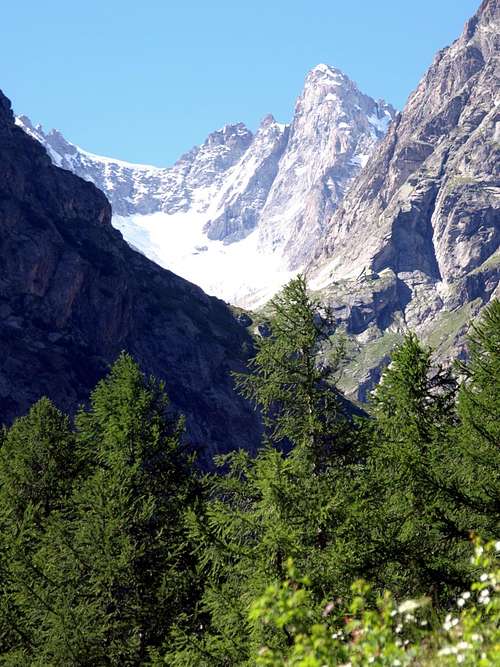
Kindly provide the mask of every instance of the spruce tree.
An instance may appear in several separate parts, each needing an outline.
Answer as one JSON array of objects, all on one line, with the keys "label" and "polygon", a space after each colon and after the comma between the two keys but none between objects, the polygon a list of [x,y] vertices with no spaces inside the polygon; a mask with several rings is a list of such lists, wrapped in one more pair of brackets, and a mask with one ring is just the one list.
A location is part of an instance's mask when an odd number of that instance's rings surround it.
[{"label": "spruce tree", "polygon": [[41,606],[45,613],[44,578],[40,556],[49,521],[63,506],[71,492],[73,479],[77,471],[74,449],[74,439],[68,419],[47,398],[42,398],[30,410],[27,416],[17,419],[9,430],[4,430],[0,452],[0,563],[2,583],[0,639],[2,663],[15,665],[34,664],[40,639],[40,625],[36,610]]},{"label": "spruce tree", "polygon": [[236,374],[237,385],[243,395],[255,403],[262,413],[267,430],[266,434],[269,441],[276,445],[290,443],[318,466],[334,457],[340,458],[345,452],[346,420],[332,382],[343,347],[337,344],[332,355],[332,364],[320,366],[317,357],[321,343],[331,331],[332,325],[328,317],[320,316],[320,304],[309,296],[305,276],[300,275],[290,281],[270,303],[271,316],[269,336],[256,339],[257,351],[249,366],[250,373]]},{"label": "spruce tree", "polygon": [[409,334],[393,355],[391,362],[374,394],[373,405],[374,420],[370,426],[371,449],[364,486],[365,499],[359,519],[358,532],[369,536],[364,569],[383,585],[389,585],[404,594],[418,592],[440,594],[448,585],[457,586],[463,583],[463,557],[467,536],[455,521],[453,497],[449,493],[448,477],[450,473],[445,464],[450,446],[450,433],[456,422],[455,402],[456,396],[456,383],[449,369],[432,366],[431,350],[423,347],[414,334]]},{"label": "spruce tree", "polygon": [[458,407],[459,423],[453,435],[454,448],[450,454],[462,464],[455,467],[452,481],[460,511],[460,519],[465,529],[477,531],[486,539],[497,537],[500,526],[500,301],[494,300],[483,312],[478,323],[472,325],[468,339],[468,362],[457,365],[464,378],[459,392]]},{"label": "spruce tree", "polygon": [[86,463],[87,474],[73,493],[64,524],[55,524],[46,544],[46,578],[53,583],[51,591],[51,612],[44,620],[46,641],[39,654],[40,664],[85,664],[120,665],[145,664],[161,645],[173,620],[188,606],[195,589],[188,546],[184,529],[185,510],[193,500],[194,486],[190,478],[190,462],[180,442],[183,423],[171,415],[163,384],[151,378],[145,378],[130,356],[122,354],[110,371],[109,376],[100,382],[92,394],[90,410],[81,410],[76,420],[79,458]]},{"label": "spruce tree", "polygon": [[252,600],[263,592],[270,583],[280,581],[286,576],[286,560],[292,556],[310,578],[313,591],[319,601],[338,584],[336,558],[336,533],[345,516],[345,487],[351,473],[348,455],[352,439],[352,427],[343,414],[335,389],[329,382],[333,369],[318,369],[317,353],[326,328],[319,318],[317,305],[309,296],[304,278],[300,276],[290,282],[271,303],[270,336],[257,342],[257,352],[250,364],[250,373],[236,376],[239,387],[262,411],[266,427],[264,446],[255,458],[242,451],[218,459],[223,475],[210,476],[206,482],[207,501],[202,516],[191,514],[191,532],[205,580],[205,592],[197,614],[191,621],[191,628],[180,627],[165,661],[172,665],[247,665],[256,649],[264,640],[274,646],[289,642],[286,632],[269,633],[264,627],[251,627],[248,622],[248,610]]}]

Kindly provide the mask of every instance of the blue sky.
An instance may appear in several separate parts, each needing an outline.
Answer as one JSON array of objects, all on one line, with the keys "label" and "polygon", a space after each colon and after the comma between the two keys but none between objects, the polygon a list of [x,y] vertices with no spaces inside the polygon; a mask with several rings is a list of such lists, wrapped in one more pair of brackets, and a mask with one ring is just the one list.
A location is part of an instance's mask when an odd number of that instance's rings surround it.
[{"label": "blue sky", "polygon": [[69,139],[90,151],[136,162],[169,165],[193,145],[201,143],[209,132],[229,122],[244,121],[253,131],[263,116],[271,111],[281,123],[291,119],[295,99],[300,92],[306,72],[321,61],[339,67],[367,93],[376,98],[382,97],[400,109],[439,49],[457,38],[466,19],[477,10],[480,0],[275,0],[243,2],[236,0],[23,0],[3,4],[0,46],[0,87],[12,100],[16,113],[25,113],[48,129],[56,126]]}]

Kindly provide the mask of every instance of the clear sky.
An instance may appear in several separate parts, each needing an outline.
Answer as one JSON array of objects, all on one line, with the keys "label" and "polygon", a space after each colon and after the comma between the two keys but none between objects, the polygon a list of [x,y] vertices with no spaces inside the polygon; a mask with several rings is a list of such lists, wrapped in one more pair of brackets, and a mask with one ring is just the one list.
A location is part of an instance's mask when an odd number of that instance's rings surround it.
[{"label": "clear sky", "polygon": [[466,19],[476,12],[480,0],[164,0],[23,0],[2,3],[0,37],[0,87],[11,99],[16,113],[25,113],[48,129],[56,126],[70,140],[91,151],[127,160],[168,166],[193,145],[201,143],[209,132],[227,123],[243,121],[254,131],[263,116],[272,112],[279,122],[288,122],[307,71],[321,61],[340,68],[357,83],[362,91],[376,98],[384,98],[400,109],[439,49],[457,38]]}]

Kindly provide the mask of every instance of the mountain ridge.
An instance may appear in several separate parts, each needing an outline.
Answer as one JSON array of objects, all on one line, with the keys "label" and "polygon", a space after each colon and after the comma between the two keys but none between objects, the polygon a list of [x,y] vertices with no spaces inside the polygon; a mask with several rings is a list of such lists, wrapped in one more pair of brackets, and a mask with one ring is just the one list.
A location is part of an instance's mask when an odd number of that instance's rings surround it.
[{"label": "mountain ridge", "polygon": [[[130,165],[99,157],[108,195],[118,201],[124,215],[115,212],[113,222],[130,244],[161,265],[188,276],[194,282],[240,307],[260,307],[298,270],[306,271],[311,288],[350,338],[351,353],[342,386],[349,396],[364,400],[377,381],[393,347],[410,328],[435,348],[440,361],[465,354],[464,335],[468,323],[499,291],[500,116],[498,112],[500,8],[499,0],[485,0],[454,43],[439,51],[403,110],[397,113],[387,104],[364,95],[346,75],[331,66],[321,64],[309,71],[290,124],[278,124],[272,116],[265,117],[255,134],[242,124],[229,125],[209,135],[204,144],[183,155],[171,169],[152,168],[146,179],[139,168],[133,198],[127,195],[130,184],[119,179]],[[61,137],[48,134],[38,138],[56,149]]]},{"label": "mountain ridge", "polygon": [[[205,290],[240,306],[251,306],[263,303],[306,263],[321,227],[315,223],[320,212],[323,219],[334,210],[377,142],[383,135],[395,112],[389,104],[364,95],[350,79],[338,69],[322,64],[312,69],[306,77],[303,91],[296,103],[291,124],[277,123],[272,115],[265,116],[255,134],[241,123],[226,126],[210,134],[202,145],[187,152],[170,168],[149,167],[96,156],[69,143],[57,131],[46,134],[25,116],[17,117],[18,124],[46,147],[54,162],[95,183],[108,197],[113,207],[115,225],[130,243],[158,263],[202,286]],[[265,267],[262,273],[254,268],[261,262]]]},{"label": "mountain ridge", "polygon": [[[499,81],[500,3],[496,0],[486,0],[466,24],[460,37],[438,53],[417,87],[337,209],[325,225],[325,237],[317,241],[315,256],[308,266],[311,283],[338,312],[338,321],[343,322],[362,346],[379,347],[383,354],[373,355],[371,368],[366,368],[365,379],[372,373],[368,386],[377,380],[390,348],[387,339],[411,328],[437,349],[437,357],[443,359],[464,354],[464,333],[466,325],[498,292],[500,273],[500,142]],[[364,382],[358,372],[357,381]]]},{"label": "mountain ridge", "polygon": [[[124,348],[137,360],[144,372],[163,380],[174,407],[186,415],[188,439],[208,459],[212,454],[242,446],[252,451],[259,443],[260,421],[251,406],[236,393],[230,372],[243,370],[252,345],[251,338],[222,301],[206,295],[200,288],[163,269],[130,248],[111,224],[111,208],[104,194],[92,184],[52,164],[44,148],[15,125],[9,102],[0,92],[0,219],[2,223],[0,250],[0,419],[6,423],[25,411],[40,397],[47,394],[58,406],[73,413]],[[224,426],[232,423],[231,434]]]}]

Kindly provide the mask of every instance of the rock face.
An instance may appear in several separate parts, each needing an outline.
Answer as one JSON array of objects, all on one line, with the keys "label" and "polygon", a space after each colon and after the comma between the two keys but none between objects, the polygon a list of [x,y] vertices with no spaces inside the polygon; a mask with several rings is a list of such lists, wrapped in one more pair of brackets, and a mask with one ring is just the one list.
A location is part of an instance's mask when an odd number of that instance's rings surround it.
[{"label": "rock face", "polygon": [[[328,223],[325,238],[317,240],[316,259],[311,266],[313,285],[320,290],[323,298],[338,304],[343,292],[346,307],[352,307],[352,299],[364,304],[365,328],[346,318],[348,328],[372,340],[384,334],[412,328],[439,348],[442,354],[462,351],[464,323],[497,293],[500,270],[499,240],[500,236],[500,138],[499,81],[500,5],[499,0],[485,0],[476,15],[467,23],[461,36],[450,47],[440,51],[401,114],[397,116],[384,138]],[[394,287],[390,301],[384,308],[384,322],[378,322],[370,297],[363,298],[367,275],[375,291],[388,272],[393,276]]]},{"label": "rock face", "polygon": [[254,136],[243,124],[227,126],[210,135],[203,145],[187,153],[170,169],[131,164],[91,154],[68,142],[56,131],[45,134],[40,126],[34,127],[26,116],[20,116],[16,123],[45,146],[54,163],[92,182],[105,192],[113,207],[113,223],[131,244],[156,262],[197,283],[210,292],[243,307],[265,302],[309,259],[318,237],[353,179],[359,172],[395,114],[391,106],[365,96],[341,71],[320,64],[308,74],[290,126],[277,123],[272,116],[266,116]]},{"label": "rock face", "polygon": [[124,216],[135,214],[145,215],[160,211],[169,214],[187,211],[197,204],[202,190],[215,189],[221,185],[225,172],[236,164],[252,142],[252,133],[242,124],[227,126],[209,135],[204,144],[183,155],[173,167],[169,169],[129,163],[92,154],[70,143],[56,129],[46,134],[40,125],[35,127],[27,116],[18,116],[15,122],[31,136],[43,145],[55,165],[73,172],[82,178],[93,183],[106,194],[115,215]]},{"label": "rock face", "polygon": [[286,148],[280,162],[278,173],[261,214],[259,233],[262,248],[274,251],[280,249],[290,268],[300,268],[311,256],[311,251],[323,233],[325,223],[336,209],[352,181],[365,164],[375,145],[384,135],[395,113],[393,108],[382,101],[378,102],[360,92],[354,83],[340,71],[325,65],[319,65],[308,74],[303,92],[297,101]]},{"label": "rock face", "polygon": [[92,155],[71,144],[55,131],[46,134],[23,116],[16,122],[45,146],[53,162],[97,184],[108,196],[114,208],[113,222],[130,244],[161,265],[167,267],[238,306],[255,307],[265,303],[297,270],[307,271],[310,284],[350,337],[351,358],[345,369],[344,389],[350,396],[365,399],[402,334],[410,327],[435,348],[440,360],[463,354],[466,325],[499,290],[500,262],[500,150],[499,71],[500,0],[485,0],[453,45],[440,51],[400,115],[389,106],[363,95],[343,73],[327,65],[319,65],[308,74],[290,125],[281,125],[268,115],[254,135],[241,124],[223,127],[168,169],[129,164]]},{"label": "rock face", "polygon": [[[241,369],[252,341],[224,303],[207,296],[202,290],[158,266],[130,248],[111,224],[111,209],[104,195],[92,184],[54,166],[43,147],[15,125],[9,101],[0,93],[0,288],[0,421],[8,421],[20,414],[42,395],[48,395],[62,408],[73,411],[122,350],[129,350],[145,371],[164,379],[174,406],[186,415],[190,441],[211,453],[241,446],[253,449],[259,441],[259,422],[253,410],[234,392],[230,371]],[[229,163],[250,138],[241,128],[211,137],[206,160],[215,166]],[[53,134],[54,147],[59,139]]]}]

